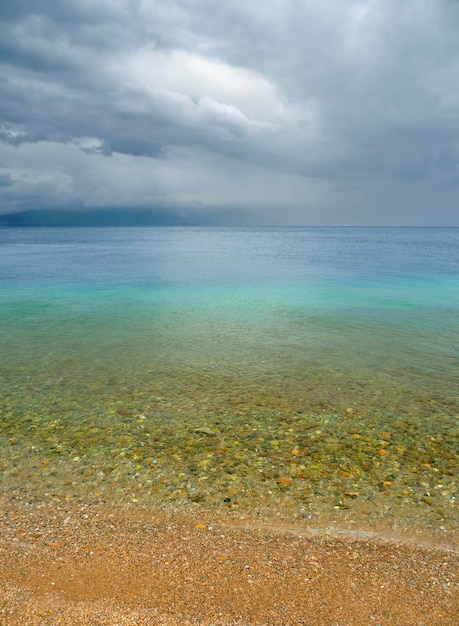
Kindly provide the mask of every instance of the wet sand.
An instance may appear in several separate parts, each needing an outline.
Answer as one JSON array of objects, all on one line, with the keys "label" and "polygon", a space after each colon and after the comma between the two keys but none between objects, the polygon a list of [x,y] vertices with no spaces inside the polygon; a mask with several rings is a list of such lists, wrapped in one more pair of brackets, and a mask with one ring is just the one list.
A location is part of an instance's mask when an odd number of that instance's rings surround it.
[{"label": "wet sand", "polygon": [[42,503],[4,498],[0,505],[0,577],[1,583],[0,624],[7,626],[40,625],[186,625],[287,625],[341,626],[350,625],[451,626],[459,624],[459,553],[457,546],[415,542],[375,533],[345,532],[310,525],[306,519],[285,525],[274,521],[268,524],[247,515],[195,510],[181,511],[126,509],[61,501]]}]

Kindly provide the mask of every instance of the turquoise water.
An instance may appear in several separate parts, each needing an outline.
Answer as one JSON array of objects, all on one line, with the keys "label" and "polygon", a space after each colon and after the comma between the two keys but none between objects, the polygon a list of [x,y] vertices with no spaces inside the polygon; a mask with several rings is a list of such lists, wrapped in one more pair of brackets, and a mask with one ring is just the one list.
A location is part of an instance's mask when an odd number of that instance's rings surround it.
[{"label": "turquoise water", "polygon": [[393,509],[395,515],[413,515],[431,522],[457,519],[456,507],[459,429],[459,229],[449,228],[214,228],[76,229],[0,229],[0,329],[3,478],[6,489],[39,493],[51,489],[71,497],[94,497],[147,505],[169,502],[272,511],[283,507],[297,513],[358,515],[359,508],[376,514]]}]

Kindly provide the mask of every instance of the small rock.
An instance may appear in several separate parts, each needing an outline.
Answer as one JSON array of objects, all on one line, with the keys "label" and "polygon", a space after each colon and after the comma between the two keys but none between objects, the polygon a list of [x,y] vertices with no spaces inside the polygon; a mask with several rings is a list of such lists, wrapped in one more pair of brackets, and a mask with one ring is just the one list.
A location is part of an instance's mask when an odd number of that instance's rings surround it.
[{"label": "small rock", "polygon": [[207,427],[203,426],[195,429],[194,432],[198,434],[203,434],[209,436],[214,436],[218,433]]},{"label": "small rock", "polygon": [[279,477],[276,481],[279,487],[283,489],[284,489],[288,487],[292,484],[292,478],[290,477]]},{"label": "small rock", "polygon": [[355,491],[347,491],[343,493],[345,496],[351,498],[355,498],[359,496],[359,492]]},{"label": "small rock", "polygon": [[198,503],[204,500],[205,499],[205,495],[203,493],[199,492],[194,494],[193,493],[190,497],[190,500],[195,503]]}]

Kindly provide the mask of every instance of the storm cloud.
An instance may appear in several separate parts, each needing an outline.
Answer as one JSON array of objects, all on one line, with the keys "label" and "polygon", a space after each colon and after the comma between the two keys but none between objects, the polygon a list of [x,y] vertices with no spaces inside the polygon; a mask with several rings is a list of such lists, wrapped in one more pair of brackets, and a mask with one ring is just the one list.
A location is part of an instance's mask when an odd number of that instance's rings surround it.
[{"label": "storm cloud", "polygon": [[147,0],[24,0],[0,6],[0,213],[8,213],[38,209],[141,208],[218,212],[233,209],[257,215],[266,223],[305,224],[459,224],[459,3],[453,0],[272,0],[257,2],[214,3],[209,0],[171,0],[166,3]]}]

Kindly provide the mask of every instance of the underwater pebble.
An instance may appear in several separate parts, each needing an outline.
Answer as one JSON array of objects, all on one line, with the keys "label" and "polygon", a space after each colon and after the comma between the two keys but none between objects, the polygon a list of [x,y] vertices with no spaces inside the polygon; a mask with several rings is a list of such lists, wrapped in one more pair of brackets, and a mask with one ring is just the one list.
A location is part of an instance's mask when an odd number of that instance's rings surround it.
[{"label": "underwater pebble", "polygon": [[217,433],[211,429],[207,427],[199,427],[195,429],[194,428],[194,432],[198,434],[202,434],[210,436],[215,436]]},{"label": "underwater pebble", "polygon": [[290,486],[291,486],[292,482],[293,482],[291,477],[279,477],[276,481],[280,488],[286,488]]}]

